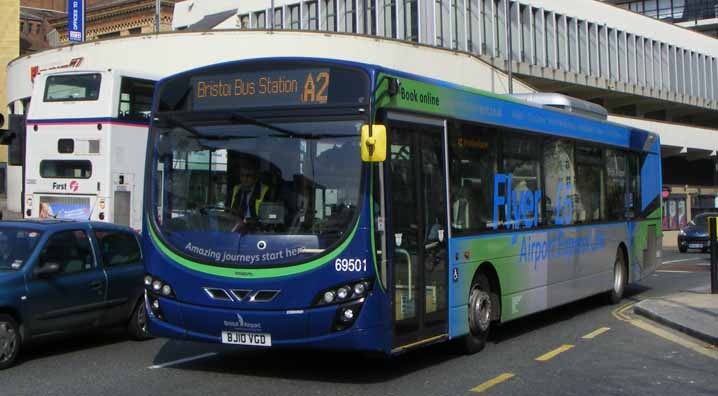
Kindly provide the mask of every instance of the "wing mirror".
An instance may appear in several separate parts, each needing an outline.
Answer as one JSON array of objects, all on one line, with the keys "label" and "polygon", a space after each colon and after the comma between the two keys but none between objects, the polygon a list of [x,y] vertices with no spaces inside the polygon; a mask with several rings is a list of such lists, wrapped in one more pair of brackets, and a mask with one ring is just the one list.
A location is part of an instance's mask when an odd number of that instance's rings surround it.
[{"label": "wing mirror", "polygon": [[60,264],[56,262],[45,262],[42,266],[35,268],[34,273],[37,276],[41,278],[47,278],[59,273],[60,273],[61,269]]},{"label": "wing mirror", "polygon": [[386,150],[387,146],[386,141],[386,127],[383,125],[376,124],[372,125],[362,125],[361,130],[361,157],[363,162],[383,162],[386,158]]}]

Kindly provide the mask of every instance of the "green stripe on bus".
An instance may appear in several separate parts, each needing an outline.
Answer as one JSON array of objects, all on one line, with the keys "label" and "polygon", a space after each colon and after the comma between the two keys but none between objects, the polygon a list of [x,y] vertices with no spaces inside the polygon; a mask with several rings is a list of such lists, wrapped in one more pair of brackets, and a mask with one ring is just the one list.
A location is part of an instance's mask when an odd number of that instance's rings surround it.
[{"label": "green stripe on bus", "polygon": [[349,244],[353,239],[358,227],[359,222],[358,219],[352,231],[346,240],[339,246],[327,255],[317,259],[300,265],[277,268],[260,268],[256,269],[246,268],[232,268],[213,266],[200,263],[182,257],[171,251],[158,237],[155,233],[151,225],[148,227],[152,239],[154,243],[168,258],[176,263],[189,269],[211,275],[231,278],[244,279],[252,279],[273,278],[299,274],[316,269],[335,259]]}]

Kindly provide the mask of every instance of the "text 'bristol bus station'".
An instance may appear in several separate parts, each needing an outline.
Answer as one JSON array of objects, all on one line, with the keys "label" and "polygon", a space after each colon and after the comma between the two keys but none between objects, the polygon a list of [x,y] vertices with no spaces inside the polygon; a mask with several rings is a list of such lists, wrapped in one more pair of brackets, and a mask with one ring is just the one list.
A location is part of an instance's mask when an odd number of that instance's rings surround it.
[{"label": "text 'bristol bus station'", "polygon": [[[23,315],[50,319],[115,307],[116,319],[103,321],[106,314],[76,318],[73,328],[122,323],[135,339],[155,338],[219,352],[196,353],[202,358],[227,351],[312,350],[401,358],[440,344],[488,359],[503,332],[595,297],[611,306],[606,317],[629,325],[627,296],[658,291],[656,276],[690,272],[679,269],[661,270],[666,262],[699,264],[708,259],[693,252],[672,261],[665,252],[710,251],[709,239],[690,240],[674,212],[692,199],[696,223],[714,211],[699,198],[718,192],[714,162],[705,147],[718,148],[718,132],[629,117],[603,106],[616,98],[585,100],[589,94],[575,82],[563,94],[541,89],[552,85],[530,63],[569,62],[565,80],[607,67],[606,81],[613,81],[612,67],[630,81],[630,58],[614,57],[607,39],[626,43],[627,32],[594,34],[593,20],[568,19],[544,5],[502,1],[452,2],[445,27],[442,2],[405,2],[399,5],[362,7],[326,1],[272,4],[270,13],[289,24],[267,30],[264,2],[243,2],[226,21],[195,31],[190,23],[176,31],[73,44],[14,59],[8,66],[9,148],[7,208],[24,218],[0,226],[26,253],[7,265],[31,291],[35,281],[52,290],[54,282],[100,268],[107,279],[90,285],[105,298],[87,305],[55,307],[37,315],[20,304],[0,306],[0,368],[13,366],[22,345],[56,332],[45,322],[23,324]],[[112,296],[113,268],[131,261],[143,264],[132,276],[141,295]],[[79,231],[88,234],[88,247],[66,248],[73,259],[45,257],[79,241]],[[508,42],[532,54],[499,62]],[[511,372],[467,391],[481,392],[517,375]],[[681,165],[691,168],[708,163],[712,168],[681,178]],[[74,236],[51,249],[55,232]],[[534,360],[542,361],[575,347],[576,342]],[[507,30],[522,37],[516,42],[499,28],[508,14]],[[603,325],[590,339],[620,324]],[[154,362],[149,368],[164,368],[167,362]],[[56,231],[40,228],[45,224],[61,227]]]}]

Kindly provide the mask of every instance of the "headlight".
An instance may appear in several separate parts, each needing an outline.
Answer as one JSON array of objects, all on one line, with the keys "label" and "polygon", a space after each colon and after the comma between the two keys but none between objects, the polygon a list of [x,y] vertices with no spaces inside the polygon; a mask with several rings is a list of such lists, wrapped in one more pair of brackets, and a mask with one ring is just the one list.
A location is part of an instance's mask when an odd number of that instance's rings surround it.
[{"label": "headlight", "polygon": [[680,230],[679,231],[679,235],[681,236],[685,236],[686,234],[684,230],[682,229]]},{"label": "headlight", "polygon": [[176,297],[173,288],[166,282],[158,278],[148,274],[146,274],[144,278],[144,284],[147,292],[155,296],[160,296],[174,299]]},{"label": "headlight", "polygon": [[366,297],[372,287],[373,281],[364,279],[359,280],[338,285],[332,288],[320,292],[314,300],[314,305],[322,306],[331,304],[344,303]]}]

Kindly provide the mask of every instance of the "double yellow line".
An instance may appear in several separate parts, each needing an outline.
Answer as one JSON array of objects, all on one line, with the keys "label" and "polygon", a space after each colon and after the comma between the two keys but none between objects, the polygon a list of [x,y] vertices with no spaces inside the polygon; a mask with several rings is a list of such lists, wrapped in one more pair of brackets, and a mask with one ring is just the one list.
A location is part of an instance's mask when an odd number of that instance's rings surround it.
[{"label": "double yellow line", "polygon": [[624,305],[612,311],[613,316],[619,320],[633,325],[641,329],[649,332],[657,336],[682,346],[708,357],[718,360],[718,350],[705,344],[698,343],[691,340],[674,334],[662,328],[655,326],[644,321],[630,316],[626,313],[637,303],[633,302]]}]

